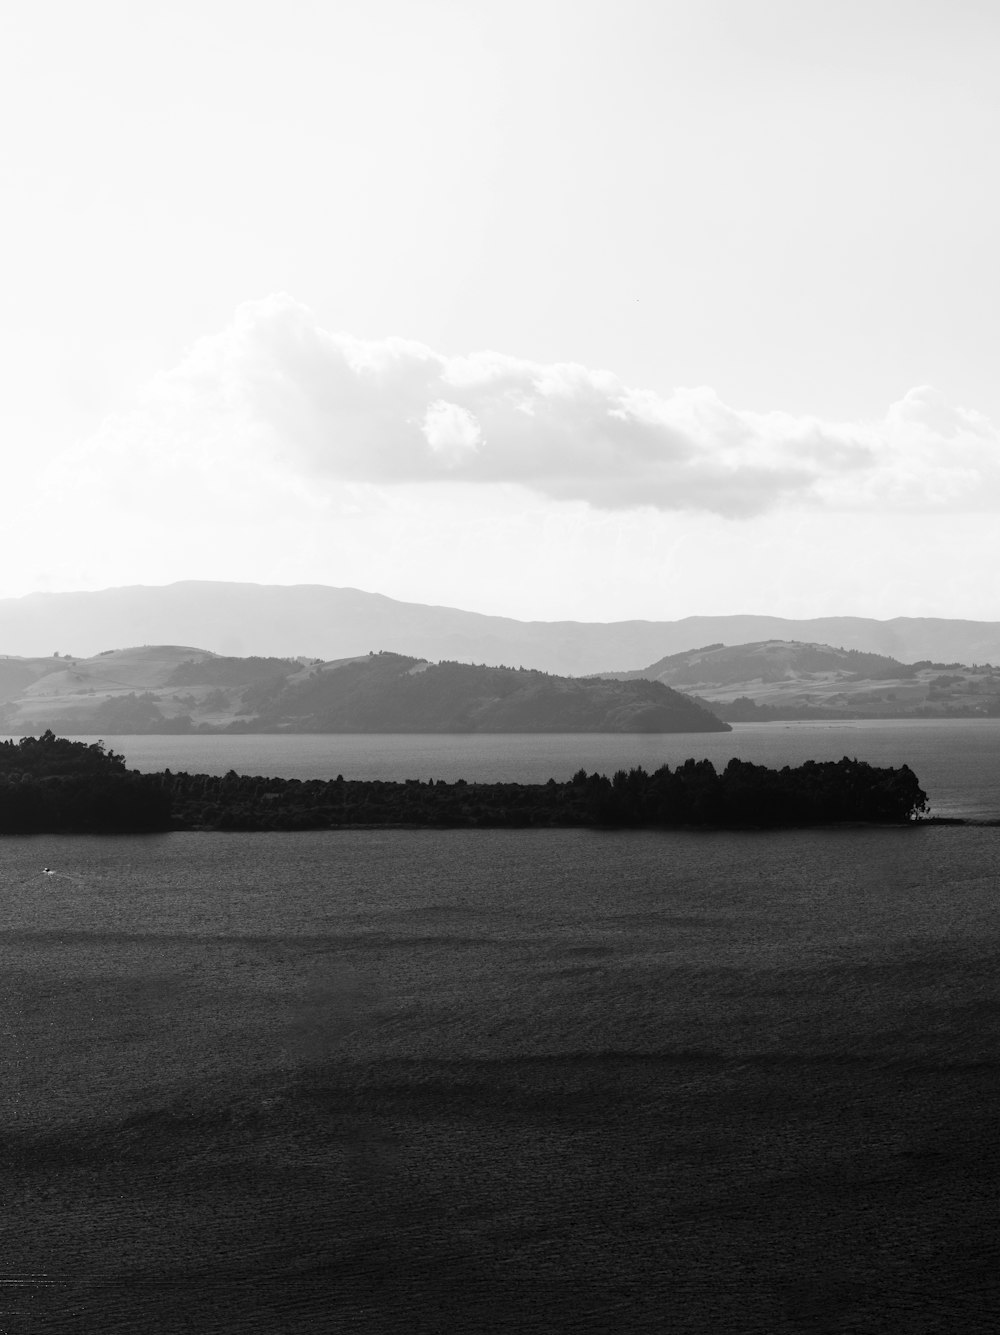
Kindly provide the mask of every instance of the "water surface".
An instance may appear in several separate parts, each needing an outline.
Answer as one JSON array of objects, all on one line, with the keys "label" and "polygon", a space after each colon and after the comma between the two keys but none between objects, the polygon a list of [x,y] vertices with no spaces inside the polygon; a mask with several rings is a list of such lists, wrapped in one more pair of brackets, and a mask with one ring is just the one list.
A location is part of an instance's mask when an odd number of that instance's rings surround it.
[{"label": "water surface", "polygon": [[0,840],[0,1005],[4,1016],[3,1099],[7,1273],[51,1281],[9,1287],[1,1323],[19,1332],[282,1334],[488,1335],[499,1330],[744,1335],[994,1333],[998,1286],[996,1093],[1000,1044],[998,832],[974,826],[769,832],[407,831],[10,837]]}]

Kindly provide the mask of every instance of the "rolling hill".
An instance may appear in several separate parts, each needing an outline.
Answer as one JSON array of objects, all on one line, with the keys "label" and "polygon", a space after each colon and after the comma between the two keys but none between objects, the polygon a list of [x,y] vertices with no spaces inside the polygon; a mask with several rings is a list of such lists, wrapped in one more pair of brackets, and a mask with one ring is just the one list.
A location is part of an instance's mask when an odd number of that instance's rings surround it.
[{"label": "rolling hill", "polygon": [[706,701],[722,717],[735,721],[775,718],[866,717],[967,717],[1000,715],[1000,670],[989,665],[972,666],[923,660],[912,665],[884,655],[842,649],[823,644],[771,640],[734,646],[713,643],[692,651],[666,656],[636,672],[601,674],[608,680],[655,680]]},{"label": "rolling hill", "polygon": [[223,657],[203,650],[171,645],[102,652],[93,658],[0,660],[10,684],[0,692],[0,728],[15,734],[49,729],[60,734],[94,735],[224,729],[257,732],[641,732],[666,733],[724,731],[730,727],[705,708],[659,682],[639,680],[625,682],[563,678],[533,670],[427,661],[386,652],[334,661]]}]

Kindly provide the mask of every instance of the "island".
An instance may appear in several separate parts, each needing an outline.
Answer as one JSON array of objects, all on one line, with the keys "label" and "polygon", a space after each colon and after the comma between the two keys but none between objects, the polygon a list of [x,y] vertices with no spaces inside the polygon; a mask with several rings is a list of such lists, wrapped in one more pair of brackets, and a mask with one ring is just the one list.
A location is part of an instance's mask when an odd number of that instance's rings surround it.
[{"label": "island", "polygon": [[126,833],[165,831],[287,831],[381,827],[432,828],[776,828],[849,823],[911,824],[927,814],[927,798],[910,767],[879,768],[853,758],[773,769],[733,758],[720,773],[710,761],[690,759],[673,769],[664,764],[651,773],[638,766],[610,776],[580,770],[567,781],[539,784],[424,781],[306,780],[227,774],[220,776],[128,771],[123,757],[97,743],[75,741],[46,733],[0,743],[0,834],[67,833]]}]

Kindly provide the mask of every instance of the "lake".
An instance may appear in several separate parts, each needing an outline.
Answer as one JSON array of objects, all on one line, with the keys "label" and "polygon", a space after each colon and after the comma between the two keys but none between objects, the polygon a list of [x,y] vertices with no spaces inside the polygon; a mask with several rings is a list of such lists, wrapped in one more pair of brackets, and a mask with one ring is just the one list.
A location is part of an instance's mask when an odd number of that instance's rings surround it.
[{"label": "lake", "polygon": [[734,756],[768,766],[797,765],[806,760],[840,760],[845,754],[883,767],[908,763],[918,776],[936,815],[1000,820],[1000,719],[976,720],[915,720],[736,724],[730,734],[476,734],[328,735],[108,736],[103,739],[135,769],[221,774],[233,769],[239,773],[302,778],[401,779],[540,782],[567,779],[579,768],[611,774],[617,769],[640,765],[650,771],[665,762],[673,766],[690,757],[710,759],[721,768]]},{"label": "lake", "polygon": [[[28,1335],[67,1331],[316,1335],[484,1335],[503,1331],[787,1335],[833,1332],[993,1335],[1000,1308],[996,1112],[1000,1026],[1000,830],[979,826],[750,832],[367,830],[296,833],[4,837],[0,842],[0,999],[6,1219],[0,1328]],[[772,765],[849,756],[915,769],[941,815],[1000,816],[999,720],[954,722],[742,725],[725,735],[106,737],[134,768],[361,778],[544,779],[708,756],[721,766],[733,755]]]},{"label": "lake", "polygon": [[19,1280],[0,1290],[0,1327],[26,1335],[66,1331],[316,1335],[479,1335],[507,1331],[749,1335],[994,1333],[1000,1293],[996,1204],[1000,1178],[996,1109],[1000,1023],[998,832],[987,827],[922,827],[769,832],[411,831],[7,837],[0,841],[0,1004],[4,1018],[5,1273]]}]

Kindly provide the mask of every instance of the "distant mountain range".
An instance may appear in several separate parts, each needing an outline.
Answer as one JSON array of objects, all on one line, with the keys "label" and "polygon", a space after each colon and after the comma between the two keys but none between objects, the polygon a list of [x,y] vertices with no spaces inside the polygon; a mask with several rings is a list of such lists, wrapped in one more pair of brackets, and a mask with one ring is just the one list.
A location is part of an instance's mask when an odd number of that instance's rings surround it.
[{"label": "distant mountain range", "polygon": [[330,661],[383,649],[423,659],[524,666],[569,676],[625,670],[710,643],[732,645],[775,640],[818,643],[890,656],[907,664],[920,660],[1000,663],[1000,623],[934,618],[895,618],[886,622],[852,616],[794,620],[765,616],[690,617],[675,621],[625,621],[608,623],[521,621],[454,609],[397,601],[378,594],[319,585],[282,586],[188,580],[165,586],[133,586],[86,593],[40,593],[0,601],[0,654],[49,657],[55,652],[86,657],[128,645],[202,645],[221,655],[308,656]]},{"label": "distant mountain range", "polygon": [[676,733],[729,731],[729,727],[706,708],[659,682],[561,678],[534,670],[477,666],[452,662],[436,663],[391,653],[370,654],[339,661],[223,657],[185,646],[157,646],[105,652],[90,658],[0,659],[0,731],[38,734],[46,729],[64,735],[188,732],[193,730],[313,733],[557,732]]},{"label": "distant mountain range", "polygon": [[771,640],[734,646],[715,644],[664,657],[638,671],[602,675],[606,680],[655,680],[706,701],[719,716],[732,721],[835,717],[957,717],[1000,716],[1000,668],[927,660],[907,664],[889,656],[819,644]]}]

